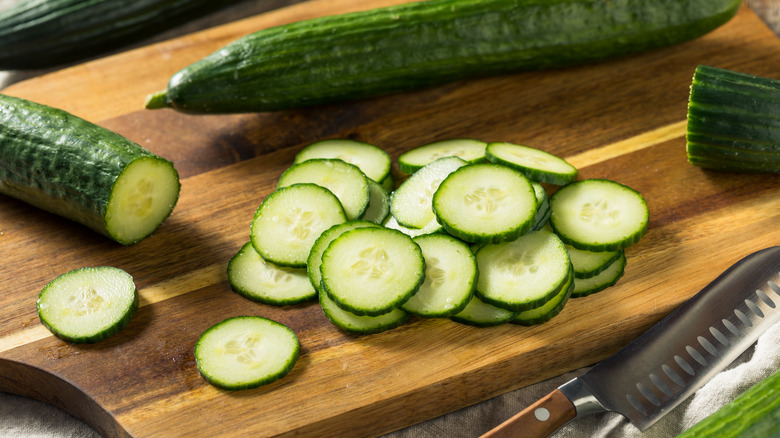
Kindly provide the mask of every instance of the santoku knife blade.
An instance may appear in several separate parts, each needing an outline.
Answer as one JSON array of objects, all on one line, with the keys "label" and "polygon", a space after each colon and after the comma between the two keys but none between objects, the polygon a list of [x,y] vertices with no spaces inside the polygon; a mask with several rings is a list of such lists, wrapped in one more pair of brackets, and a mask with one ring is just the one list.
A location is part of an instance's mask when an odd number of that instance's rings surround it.
[{"label": "santoku knife blade", "polygon": [[646,429],[692,394],[749,348],[767,328],[780,320],[780,245],[752,253],[736,263],[673,312],[634,341],[581,376],[571,380],[486,434],[482,438],[515,437],[546,437],[575,417],[611,411],[625,415],[640,431]]}]

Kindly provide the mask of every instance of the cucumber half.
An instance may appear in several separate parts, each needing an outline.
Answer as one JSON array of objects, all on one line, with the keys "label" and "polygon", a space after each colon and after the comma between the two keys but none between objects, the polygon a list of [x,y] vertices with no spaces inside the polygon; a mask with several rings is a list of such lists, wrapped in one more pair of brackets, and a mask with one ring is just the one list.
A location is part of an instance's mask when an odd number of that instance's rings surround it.
[{"label": "cucumber half", "polygon": [[132,277],[125,271],[114,267],[102,266],[76,269],[60,275],[45,286],[39,295],[37,302],[37,309],[41,323],[57,336],[66,341],[77,343],[93,343],[107,338],[119,332],[128,324],[138,308],[139,297]]},{"label": "cucumber half", "polygon": [[287,375],[294,366],[300,354],[300,345],[296,334],[288,327],[278,322],[260,316],[241,316],[229,318],[207,329],[199,338],[194,348],[196,364],[202,376],[212,385],[229,390],[249,389],[270,383]]}]

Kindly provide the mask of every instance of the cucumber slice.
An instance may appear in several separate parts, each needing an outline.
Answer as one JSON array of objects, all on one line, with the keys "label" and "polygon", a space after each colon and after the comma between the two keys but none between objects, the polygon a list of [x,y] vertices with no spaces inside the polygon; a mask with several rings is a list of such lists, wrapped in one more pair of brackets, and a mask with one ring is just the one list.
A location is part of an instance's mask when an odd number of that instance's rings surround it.
[{"label": "cucumber slice", "polygon": [[443,157],[429,164],[415,173],[402,183],[391,195],[390,206],[391,214],[399,224],[411,228],[422,228],[437,220],[432,207],[432,199],[443,180],[455,170],[468,164],[467,162],[457,157]]},{"label": "cucumber slice", "polygon": [[551,213],[549,198],[543,186],[539,182],[532,181],[532,185],[537,202],[537,209],[531,230],[537,231],[542,229],[548,221]]},{"label": "cucumber slice", "polygon": [[443,234],[427,234],[413,239],[420,246],[425,262],[425,279],[418,291],[407,301],[402,305],[403,309],[412,314],[426,318],[437,317],[449,317],[461,311],[469,302],[476,284],[477,274],[477,268],[475,256],[465,243],[453,237]]},{"label": "cucumber slice", "polygon": [[531,180],[558,185],[563,185],[573,181],[577,178],[578,173],[577,169],[562,158],[541,150],[525,146],[508,143],[490,143],[486,149],[485,155],[488,161],[514,168],[522,172]]},{"label": "cucumber slice", "polygon": [[638,192],[622,184],[604,179],[590,179],[572,183],[560,188],[551,198],[552,213],[550,220],[552,227],[565,243],[579,249],[593,251],[614,251],[623,249],[637,242],[646,233],[649,217],[649,211],[645,200]]},{"label": "cucumber slice", "polygon": [[332,323],[341,329],[349,333],[366,334],[382,332],[399,326],[407,321],[409,314],[400,308],[396,308],[389,312],[378,316],[364,316],[356,315],[341,308],[333,302],[325,291],[320,291],[319,295],[319,299],[323,312]]},{"label": "cucumber slice", "polygon": [[574,277],[582,279],[592,277],[598,274],[608,268],[610,264],[620,257],[622,251],[607,251],[597,252],[581,250],[566,244],[566,248],[569,253],[572,263],[574,271]]},{"label": "cucumber slice", "polygon": [[322,277],[320,268],[322,261],[322,256],[324,252],[333,240],[337,239],[341,234],[354,229],[364,227],[377,227],[380,225],[367,221],[349,221],[343,223],[337,224],[322,232],[313,245],[308,256],[306,265],[307,273],[310,283],[315,289],[320,290]]},{"label": "cucumber slice", "polygon": [[541,324],[547,322],[559,314],[563,309],[567,303],[573,292],[575,278],[571,272],[566,283],[561,289],[559,293],[543,305],[539,307],[520,312],[515,314],[511,322],[516,324],[528,326]]},{"label": "cucumber slice", "polygon": [[229,318],[207,329],[196,342],[194,352],[197,368],[208,383],[223,389],[236,390],[253,388],[270,383],[287,375],[294,366],[300,353],[300,346],[298,338],[290,328],[278,322],[260,316],[241,316]]},{"label": "cucumber slice", "polygon": [[479,276],[477,283],[476,294],[486,303],[515,312],[527,310],[541,306],[558,294],[567,281],[571,271],[571,264],[569,256],[562,241],[553,233],[545,231],[532,231],[513,241],[482,246],[476,253]]},{"label": "cucumber slice", "polygon": [[322,286],[334,302],[341,308],[357,315],[377,316],[391,311],[407,301],[418,289],[424,280],[425,262],[419,246],[408,236],[396,230],[380,227],[365,227],[348,231],[332,241],[323,254],[320,268],[322,277]]},{"label": "cucumber slice", "polygon": [[615,284],[623,275],[626,263],[626,259],[625,254],[621,251],[619,257],[611,263],[605,270],[594,276],[587,278],[575,278],[574,283],[574,289],[572,293],[572,298],[584,297],[603,290]]},{"label": "cucumber slice", "polygon": [[424,227],[419,229],[407,227],[399,224],[397,220],[390,214],[383,224],[384,227],[397,230],[411,237],[415,237],[427,234],[437,233],[442,231],[441,225],[435,220],[430,222]]},{"label": "cucumber slice", "polygon": [[439,221],[447,232],[469,242],[483,243],[508,241],[515,239],[530,229],[537,211],[536,198],[532,185],[522,173],[501,165],[485,163],[468,165],[455,170],[441,183],[432,200],[433,209]]},{"label": "cucumber slice", "polygon": [[464,324],[479,327],[487,327],[496,326],[507,323],[514,317],[515,313],[511,311],[497,307],[480,300],[477,295],[473,295],[466,307],[460,312],[449,318],[452,320]]},{"label": "cucumber slice", "polygon": [[276,189],[299,183],[311,183],[319,185],[328,189],[337,197],[344,209],[347,219],[351,220],[359,218],[364,212],[368,206],[370,195],[370,190],[368,180],[364,173],[356,166],[337,159],[312,159],[293,165],[282,174]]},{"label": "cucumber slice", "polygon": [[329,139],[316,142],[307,146],[296,155],[294,163],[299,163],[307,160],[324,158],[329,159],[339,159],[356,166],[369,178],[380,183],[390,175],[391,159],[388,153],[376,146],[366,143],[348,139]]},{"label": "cucumber slice", "polygon": [[360,219],[380,224],[386,220],[390,212],[389,204],[390,195],[381,184],[369,178],[369,202],[367,207]]},{"label": "cucumber slice", "polygon": [[401,171],[407,174],[412,174],[423,167],[440,158],[454,156],[458,157],[470,163],[477,163],[485,160],[485,151],[487,143],[478,140],[463,138],[438,141],[417,147],[400,155],[398,159],[399,167]]},{"label": "cucumber slice", "polygon": [[250,238],[255,249],[264,259],[280,266],[305,267],[311,247],[322,232],[334,225],[346,221],[344,211],[336,196],[326,188],[310,183],[300,183],[278,189],[265,198],[255,213],[250,229]]},{"label": "cucumber slice", "polygon": [[228,279],[233,291],[253,301],[274,305],[290,305],[310,300],[316,298],[316,291],[310,282],[305,269],[284,267],[272,263],[265,260],[259,255],[249,241],[229,260],[227,271]]},{"label": "cucumber slice", "polygon": [[103,266],[76,269],[60,275],[46,285],[39,295],[37,302],[37,309],[41,323],[55,335],[64,340],[75,343],[93,343],[107,338],[117,333],[127,326],[139,306],[139,297],[132,277],[126,271],[113,267]]}]

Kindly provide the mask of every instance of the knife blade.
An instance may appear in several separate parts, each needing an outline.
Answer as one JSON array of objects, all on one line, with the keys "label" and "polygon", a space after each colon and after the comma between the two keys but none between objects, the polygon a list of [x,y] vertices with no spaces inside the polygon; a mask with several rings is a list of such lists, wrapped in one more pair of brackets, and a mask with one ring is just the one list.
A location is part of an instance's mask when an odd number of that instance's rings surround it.
[{"label": "knife blade", "polygon": [[481,437],[486,438],[513,437],[546,437],[574,418],[605,412],[617,412],[628,418],[639,430],[645,430],[683,401],[747,350],[767,329],[780,320],[780,245],[754,252],[738,261],[692,297],[638,338],[610,357],[594,366],[586,373],[571,380]]}]

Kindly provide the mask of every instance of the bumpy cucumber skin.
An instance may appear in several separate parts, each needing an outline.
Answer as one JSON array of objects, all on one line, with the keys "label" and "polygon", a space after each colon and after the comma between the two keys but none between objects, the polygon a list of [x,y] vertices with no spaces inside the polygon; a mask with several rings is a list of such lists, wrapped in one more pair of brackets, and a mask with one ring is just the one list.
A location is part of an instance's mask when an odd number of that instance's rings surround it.
[{"label": "bumpy cucumber skin", "polygon": [[775,437],[780,435],[780,393],[780,370],[775,372],[750,388],[735,399],[678,436],[678,438],[758,438]]},{"label": "bumpy cucumber skin", "polygon": [[110,199],[114,183],[125,168],[137,159],[150,158],[166,163],[175,171],[173,164],[118,134],[59,109],[39,104],[23,99],[0,94],[0,193],[19,199],[37,207],[80,223],[122,244],[134,244],[147,236],[131,241],[113,235],[106,227],[106,208]]},{"label": "bumpy cucumber skin", "polygon": [[701,167],[728,171],[780,173],[780,123],[776,120],[780,110],[780,81],[700,64],[695,71],[691,86],[688,109],[686,144],[686,150],[689,163]]},{"label": "bumpy cucumber skin", "polygon": [[240,0],[133,0],[22,0],[0,12],[0,70],[43,68],[78,60],[158,34],[178,24],[235,3]]},{"label": "bumpy cucumber skin", "polygon": [[713,30],[733,17],[742,1],[734,0],[430,0],[347,14],[323,17],[262,30],[244,37],[176,73],[169,81],[168,90],[149,97],[147,108],[171,107],[188,113],[226,113],[270,111],[374,96],[431,86],[462,79],[518,71],[551,68],[587,63],[671,45],[696,38]]}]

